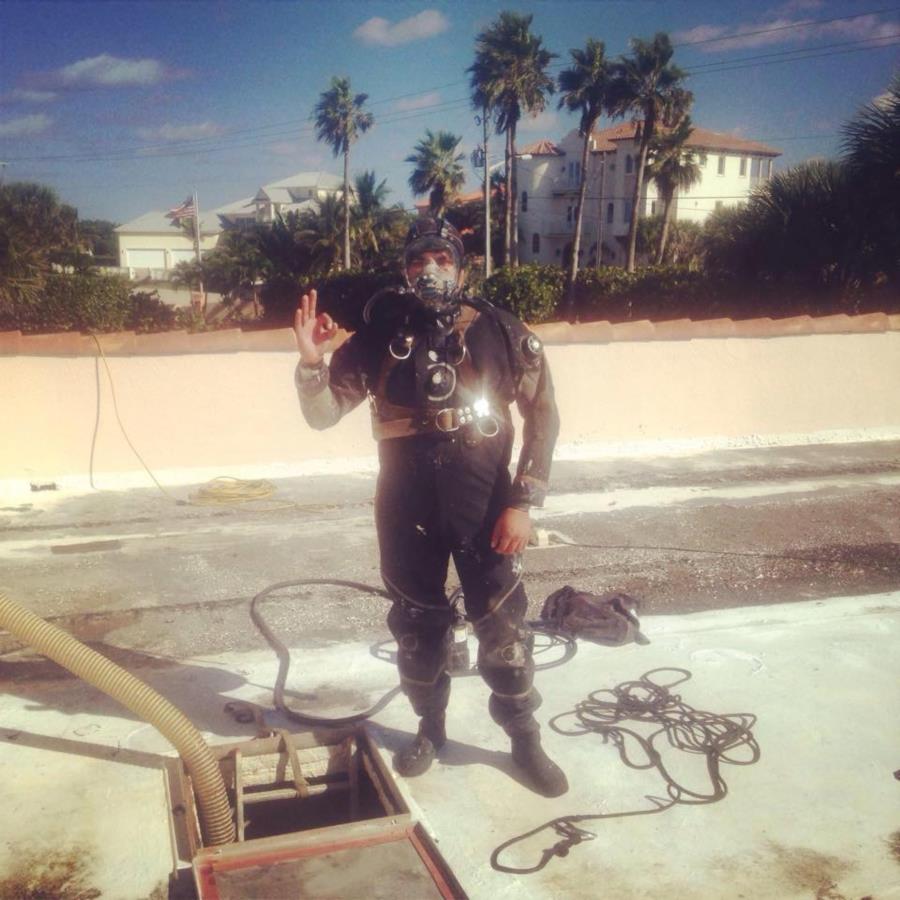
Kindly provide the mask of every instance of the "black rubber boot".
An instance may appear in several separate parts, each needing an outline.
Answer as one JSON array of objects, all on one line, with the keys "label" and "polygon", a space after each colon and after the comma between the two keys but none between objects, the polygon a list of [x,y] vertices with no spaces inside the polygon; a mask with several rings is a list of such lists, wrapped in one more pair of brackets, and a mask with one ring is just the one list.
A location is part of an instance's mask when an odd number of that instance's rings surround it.
[{"label": "black rubber boot", "polygon": [[446,741],[445,718],[443,713],[438,716],[429,716],[421,718],[416,736],[411,742],[396,753],[394,759],[394,768],[401,775],[405,777],[414,777],[425,773],[430,767],[437,752],[442,748]]},{"label": "black rubber boot", "polygon": [[539,732],[522,733],[511,736],[513,761],[527,777],[533,790],[544,797],[557,797],[566,793],[569,787],[567,779],[562,769],[548,757],[541,745]]}]

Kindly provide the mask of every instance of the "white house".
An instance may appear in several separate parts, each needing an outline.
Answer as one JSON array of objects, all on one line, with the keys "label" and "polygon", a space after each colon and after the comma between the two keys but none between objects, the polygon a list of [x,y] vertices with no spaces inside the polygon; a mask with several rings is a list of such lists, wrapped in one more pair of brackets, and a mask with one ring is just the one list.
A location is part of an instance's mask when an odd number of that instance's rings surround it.
[{"label": "white house", "polygon": [[[519,149],[518,176],[520,261],[564,264],[571,252],[574,235],[583,141],[576,128],[557,143],[544,139]],[[595,264],[598,247],[602,247],[603,263],[624,264],[636,171],[637,145],[634,122],[626,122],[592,133],[591,139],[580,256],[583,264]],[[744,203],[755,186],[771,177],[774,159],[781,152],[761,143],[696,127],[687,142],[701,168],[701,180],[691,189],[675,196],[675,219],[703,222],[714,209]],[[648,181],[642,192],[639,212],[642,217],[662,213],[655,185]]]},{"label": "white house", "polygon": [[[201,207],[200,216],[201,255],[217,246],[220,235],[227,229],[244,227],[257,222],[271,223],[277,215],[310,208],[330,195],[343,196],[343,179],[328,173],[312,171],[300,173],[260,187],[255,195],[208,211]],[[167,279],[171,271],[179,262],[194,260],[195,254],[193,233],[180,227],[165,215],[165,211],[150,211],[115,229],[118,239],[120,268],[128,270],[129,277],[149,277],[160,280]]]}]

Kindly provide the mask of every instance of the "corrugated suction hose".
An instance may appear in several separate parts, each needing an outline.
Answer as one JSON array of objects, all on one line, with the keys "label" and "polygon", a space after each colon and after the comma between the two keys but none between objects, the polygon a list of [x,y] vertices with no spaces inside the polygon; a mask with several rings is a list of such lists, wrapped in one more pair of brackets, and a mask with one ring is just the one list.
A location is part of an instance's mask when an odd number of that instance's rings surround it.
[{"label": "corrugated suction hose", "polygon": [[0,627],[7,630],[23,643],[41,653],[108,695],[159,730],[177,749],[192,778],[204,843],[211,846],[235,841],[234,824],[223,778],[218,763],[198,730],[185,715],[154,690],[131,674],[57,627],[37,616],[0,592]]}]

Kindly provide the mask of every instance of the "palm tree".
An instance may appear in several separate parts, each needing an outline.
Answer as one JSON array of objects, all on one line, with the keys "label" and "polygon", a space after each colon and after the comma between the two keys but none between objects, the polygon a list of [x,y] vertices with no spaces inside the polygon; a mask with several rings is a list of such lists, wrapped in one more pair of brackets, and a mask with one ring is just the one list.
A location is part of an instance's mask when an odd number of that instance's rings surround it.
[{"label": "palm tree", "polygon": [[355,200],[353,208],[354,224],[358,238],[360,253],[369,250],[376,256],[379,252],[379,234],[385,211],[385,200],[389,190],[386,186],[386,178],[378,184],[374,170],[366,170],[354,178],[354,190]]},{"label": "palm tree", "polygon": [[611,67],[605,56],[605,44],[590,37],[584,50],[574,48],[570,51],[573,63],[571,68],[562,71],[559,76],[559,87],[562,94],[558,106],[580,114],[579,132],[583,138],[579,190],[576,212],[574,244],[566,282],[565,315],[570,321],[574,321],[574,288],[577,271],[583,221],[584,203],[587,181],[588,158],[592,133],[598,119],[608,107],[610,99]]},{"label": "palm tree", "polygon": [[857,193],[864,198],[865,215],[859,223],[859,230],[866,233],[865,254],[870,258],[869,271],[885,273],[895,279],[900,278],[900,72],[894,76],[886,92],[861,110],[843,129],[844,161],[849,170]]},{"label": "palm tree", "polygon": [[[340,200],[334,195],[328,195],[322,200],[317,202],[316,207],[299,213],[288,213],[289,217],[296,216],[295,241],[303,247],[309,255],[311,272],[324,275],[330,274],[343,268],[350,269],[350,260],[346,254],[347,244],[346,218],[342,221]],[[342,233],[344,238],[343,246],[344,252],[343,267],[341,263]]]},{"label": "palm tree", "polygon": [[687,73],[670,63],[674,51],[667,34],[660,32],[651,40],[631,39],[632,52],[618,61],[615,68],[615,86],[611,109],[613,116],[634,115],[636,123],[635,136],[639,143],[638,156],[632,200],[632,214],[629,226],[626,268],[628,272],[634,272],[637,225],[649,147],[659,125],[671,124],[688,110],[693,96],[680,85]]},{"label": "palm tree", "polygon": [[331,147],[335,157],[344,155],[343,190],[344,220],[343,267],[350,268],[350,200],[349,167],[350,145],[374,124],[374,119],[371,113],[361,110],[369,95],[362,93],[352,96],[349,78],[332,77],[330,88],[321,94],[314,112],[317,139],[325,142]]},{"label": "palm tree", "polygon": [[462,138],[446,131],[433,132],[426,128],[425,136],[415,147],[414,153],[404,159],[415,167],[409,178],[409,185],[415,195],[429,194],[429,209],[434,216],[442,216],[453,197],[464,183],[465,175],[462,163],[465,154],[456,152]]},{"label": "palm tree", "polygon": [[689,116],[685,115],[673,129],[658,134],[653,140],[650,150],[651,158],[647,168],[648,176],[656,185],[663,204],[662,223],[656,257],[656,264],[661,265],[663,261],[674,207],[673,201],[676,191],[687,190],[700,180],[702,173],[692,151],[684,148],[691,134],[693,127]]},{"label": "palm tree", "polygon": [[14,182],[0,186],[0,310],[13,311],[17,306],[37,303],[47,274],[51,271],[52,263],[71,257],[72,251],[77,249],[77,211],[72,207],[61,203],[53,190],[41,184],[29,182]]},{"label": "palm tree", "polygon": [[554,82],[545,70],[556,55],[542,48],[542,38],[529,32],[533,16],[504,11],[494,23],[477,36],[474,64],[467,70],[471,75],[472,103],[474,108],[487,111],[494,119],[496,132],[506,136],[506,195],[509,199],[506,209],[505,230],[506,244],[505,253],[507,265],[518,265],[517,185],[516,174],[516,129],[523,112],[537,114],[544,109],[547,96],[555,90]]}]

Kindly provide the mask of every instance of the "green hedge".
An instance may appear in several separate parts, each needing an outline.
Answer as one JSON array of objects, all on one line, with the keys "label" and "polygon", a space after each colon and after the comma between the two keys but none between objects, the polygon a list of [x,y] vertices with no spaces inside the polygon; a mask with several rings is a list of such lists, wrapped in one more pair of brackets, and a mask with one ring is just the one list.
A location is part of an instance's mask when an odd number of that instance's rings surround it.
[{"label": "green hedge", "polygon": [[38,297],[32,302],[5,309],[0,316],[0,328],[20,330],[24,333],[43,333],[63,331],[104,332],[131,330],[141,333],[164,331],[189,326],[189,314],[162,302],[156,292],[131,292],[129,283],[125,278],[89,271],[73,273],[52,273],[46,276],[44,285]]},{"label": "green hedge", "polygon": [[494,304],[513,313],[525,322],[535,324],[556,318],[564,287],[565,274],[560,267],[551,265],[528,264],[515,269],[502,268],[485,281],[483,287],[485,298]]},{"label": "green hedge", "polygon": [[5,314],[6,325],[26,333],[62,331],[96,331],[101,332],[122,330],[126,328],[132,306],[127,279],[120,277],[87,272],[70,274],[54,273],[47,275],[40,296],[32,303],[19,305]]}]

